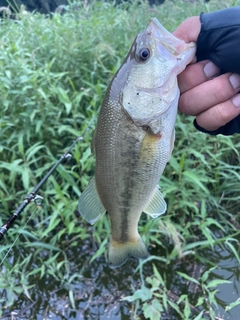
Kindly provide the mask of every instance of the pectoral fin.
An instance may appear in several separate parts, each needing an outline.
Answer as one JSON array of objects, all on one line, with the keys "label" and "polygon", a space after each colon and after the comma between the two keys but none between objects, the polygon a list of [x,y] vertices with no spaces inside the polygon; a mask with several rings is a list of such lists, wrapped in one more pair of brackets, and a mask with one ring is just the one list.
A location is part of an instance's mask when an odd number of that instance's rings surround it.
[{"label": "pectoral fin", "polygon": [[159,189],[159,187],[157,187],[154,192],[148,204],[144,210],[143,211],[147,214],[151,216],[152,218],[156,218],[161,215],[164,214],[167,208],[167,206],[162,194],[161,193]]},{"label": "pectoral fin", "polygon": [[78,206],[79,213],[91,224],[93,225],[104,213],[106,211],[101,201],[96,188],[95,177],[89,182],[89,183],[86,189],[84,190],[79,199]]}]

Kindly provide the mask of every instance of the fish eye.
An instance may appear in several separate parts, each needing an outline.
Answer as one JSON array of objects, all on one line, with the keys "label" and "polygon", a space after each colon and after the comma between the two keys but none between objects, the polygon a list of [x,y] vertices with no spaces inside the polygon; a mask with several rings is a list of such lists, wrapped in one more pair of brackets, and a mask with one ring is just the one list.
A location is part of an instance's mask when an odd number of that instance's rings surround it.
[{"label": "fish eye", "polygon": [[137,54],[138,59],[143,62],[145,62],[150,56],[150,50],[147,48],[141,48]]}]

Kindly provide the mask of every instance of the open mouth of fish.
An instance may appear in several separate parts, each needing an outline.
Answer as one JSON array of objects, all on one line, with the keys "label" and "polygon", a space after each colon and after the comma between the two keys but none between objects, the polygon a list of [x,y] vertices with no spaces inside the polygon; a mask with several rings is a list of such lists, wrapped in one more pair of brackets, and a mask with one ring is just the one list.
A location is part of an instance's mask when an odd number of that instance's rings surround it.
[{"label": "open mouth of fish", "polygon": [[192,55],[192,50],[188,50],[191,48],[195,51],[195,45],[194,43],[190,43],[186,44],[184,41],[177,38],[172,35],[174,34],[171,33],[163,27],[157,19],[158,18],[152,18],[147,28],[148,33],[153,35],[154,39],[155,38],[158,45],[157,47],[160,52],[163,46],[172,56],[176,56],[177,60],[187,59],[187,56],[191,57]]}]

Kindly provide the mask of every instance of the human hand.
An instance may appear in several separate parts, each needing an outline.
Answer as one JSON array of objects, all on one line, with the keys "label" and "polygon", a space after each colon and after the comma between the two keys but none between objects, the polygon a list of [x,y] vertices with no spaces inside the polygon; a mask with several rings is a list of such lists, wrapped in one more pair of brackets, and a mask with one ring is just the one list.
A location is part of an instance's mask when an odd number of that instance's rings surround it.
[{"label": "human hand", "polygon": [[[233,73],[227,73],[220,75],[220,69],[209,60],[197,62],[189,65],[178,77],[179,86],[181,94],[179,101],[179,110],[185,114],[195,116],[198,125],[208,131],[213,131],[224,125],[236,117],[240,114],[240,94],[238,94],[240,87],[240,75]],[[197,42],[201,27],[200,20],[198,16],[189,18],[182,23],[172,34],[188,43],[192,41]]]}]

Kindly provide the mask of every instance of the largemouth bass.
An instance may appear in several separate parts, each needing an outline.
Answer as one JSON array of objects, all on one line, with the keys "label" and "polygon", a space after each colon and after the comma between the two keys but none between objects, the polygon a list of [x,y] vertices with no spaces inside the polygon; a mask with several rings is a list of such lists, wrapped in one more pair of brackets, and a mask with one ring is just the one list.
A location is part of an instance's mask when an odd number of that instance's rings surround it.
[{"label": "largemouth bass", "polygon": [[106,210],[109,214],[111,225],[111,237],[108,255],[109,262],[112,267],[120,266],[131,256],[144,259],[148,257],[148,251],[138,232],[138,224],[142,211],[155,218],[162,214],[166,211],[166,204],[160,191],[158,184],[163,171],[171,155],[174,144],[174,126],[177,114],[179,91],[177,80],[177,76],[195,56],[195,43],[187,44],[183,41],[176,38],[163,27],[156,18],[152,18],[146,30],[142,31],[135,39],[127,56],[111,82],[108,88],[102,104],[92,144],[96,157],[96,167],[95,176],[80,196],[78,208],[83,217],[93,225]]}]

